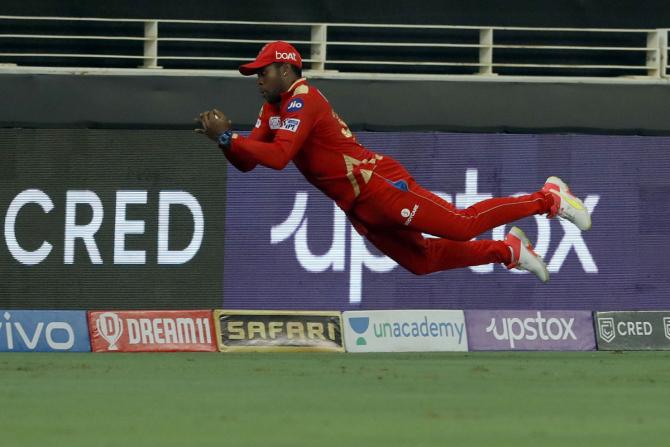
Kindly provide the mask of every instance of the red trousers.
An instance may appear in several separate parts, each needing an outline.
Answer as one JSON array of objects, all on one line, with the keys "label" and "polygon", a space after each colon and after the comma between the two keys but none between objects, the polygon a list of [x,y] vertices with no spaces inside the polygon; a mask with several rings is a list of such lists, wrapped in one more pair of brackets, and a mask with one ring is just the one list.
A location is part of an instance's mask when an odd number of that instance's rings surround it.
[{"label": "red trousers", "polygon": [[[399,162],[385,156],[375,170],[348,215],[357,230],[381,251],[409,271],[419,275],[438,271],[492,263],[511,264],[511,253],[505,242],[488,240],[470,241],[475,237],[498,226],[532,215],[548,213],[554,200],[552,195],[540,192],[518,197],[496,198],[485,200],[465,209],[459,209],[419,185]],[[430,234],[439,238],[424,238],[422,233]]]}]

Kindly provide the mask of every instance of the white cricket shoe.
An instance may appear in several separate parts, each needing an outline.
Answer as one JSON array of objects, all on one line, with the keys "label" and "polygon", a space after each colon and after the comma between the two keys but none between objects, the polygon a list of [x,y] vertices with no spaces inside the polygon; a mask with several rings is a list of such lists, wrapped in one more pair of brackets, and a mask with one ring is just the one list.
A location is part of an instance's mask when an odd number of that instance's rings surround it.
[{"label": "white cricket shoe", "polygon": [[529,240],[523,231],[516,226],[511,228],[504,241],[510,248],[512,252],[512,262],[506,266],[509,269],[516,268],[516,269],[529,271],[538,277],[542,282],[546,283],[549,279],[549,274],[545,262],[538,254],[534,252],[533,248]]},{"label": "white cricket shoe", "polygon": [[582,231],[586,231],[590,229],[592,224],[590,215],[584,203],[572,193],[566,183],[557,177],[551,176],[546,181],[542,191],[553,193],[558,200],[558,205],[553,207],[549,215],[550,218],[557,215],[569,221],[578,227]]}]

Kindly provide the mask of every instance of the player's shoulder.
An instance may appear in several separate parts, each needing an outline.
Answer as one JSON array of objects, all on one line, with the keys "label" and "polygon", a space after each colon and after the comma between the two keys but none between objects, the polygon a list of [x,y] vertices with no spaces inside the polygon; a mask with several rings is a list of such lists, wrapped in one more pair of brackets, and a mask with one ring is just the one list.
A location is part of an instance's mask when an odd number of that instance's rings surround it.
[{"label": "player's shoulder", "polygon": [[290,97],[286,101],[284,107],[284,111],[288,113],[297,112],[308,109],[313,113],[317,113],[328,106],[328,102],[320,91],[316,88],[306,83],[302,83],[296,87]]},{"label": "player's shoulder", "polygon": [[313,93],[314,88],[305,82],[303,82],[295,88],[293,92],[292,97],[303,95],[308,96],[312,93]]},{"label": "player's shoulder", "polygon": [[321,91],[315,87],[305,82],[295,88],[292,97],[298,97],[305,98],[310,101],[317,102],[328,102],[328,101]]}]

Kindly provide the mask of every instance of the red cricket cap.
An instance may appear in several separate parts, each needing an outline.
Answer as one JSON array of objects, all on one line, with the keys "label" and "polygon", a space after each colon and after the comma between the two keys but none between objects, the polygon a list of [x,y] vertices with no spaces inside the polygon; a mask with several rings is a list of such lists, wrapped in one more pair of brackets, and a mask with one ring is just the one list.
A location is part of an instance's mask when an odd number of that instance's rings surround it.
[{"label": "red cricket cap", "polygon": [[240,73],[246,76],[255,74],[260,69],[275,62],[282,63],[289,63],[302,69],[302,58],[298,51],[290,44],[283,41],[276,41],[269,43],[262,47],[254,61],[240,66],[239,69]]}]

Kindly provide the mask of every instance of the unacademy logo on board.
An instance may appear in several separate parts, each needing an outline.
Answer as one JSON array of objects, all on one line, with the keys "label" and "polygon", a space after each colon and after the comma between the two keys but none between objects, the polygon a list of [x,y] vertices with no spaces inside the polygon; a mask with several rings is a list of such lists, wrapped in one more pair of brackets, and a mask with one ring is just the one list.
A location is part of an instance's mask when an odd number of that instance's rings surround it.
[{"label": "unacademy logo on board", "polygon": [[447,321],[430,321],[427,315],[421,320],[409,322],[407,321],[390,321],[372,324],[374,338],[457,338],[459,344],[462,342],[465,331],[465,324]]},{"label": "unacademy logo on board", "polygon": [[426,310],[408,309],[406,310],[389,310],[347,311],[343,312],[346,347],[351,352],[417,352],[440,351],[468,351],[468,338],[464,316],[464,312],[460,310]]},{"label": "unacademy logo on board", "polygon": [[356,345],[361,346],[367,345],[367,341],[362,335],[368,330],[369,326],[369,317],[353,317],[348,319],[349,324],[353,331],[357,334],[362,336],[357,337]]}]

